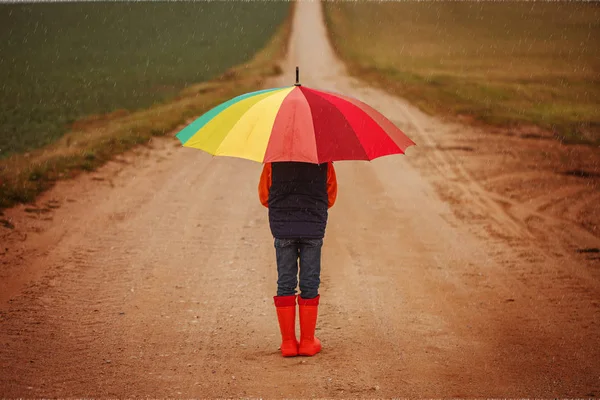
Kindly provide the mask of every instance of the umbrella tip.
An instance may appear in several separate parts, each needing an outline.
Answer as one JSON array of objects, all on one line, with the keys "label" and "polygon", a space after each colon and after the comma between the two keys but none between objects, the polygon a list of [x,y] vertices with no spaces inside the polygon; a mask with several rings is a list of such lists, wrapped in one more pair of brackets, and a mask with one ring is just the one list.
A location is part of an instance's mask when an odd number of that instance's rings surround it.
[{"label": "umbrella tip", "polygon": [[300,67],[296,66],[296,81],[295,86],[301,86],[301,84],[299,82],[299,68]]}]

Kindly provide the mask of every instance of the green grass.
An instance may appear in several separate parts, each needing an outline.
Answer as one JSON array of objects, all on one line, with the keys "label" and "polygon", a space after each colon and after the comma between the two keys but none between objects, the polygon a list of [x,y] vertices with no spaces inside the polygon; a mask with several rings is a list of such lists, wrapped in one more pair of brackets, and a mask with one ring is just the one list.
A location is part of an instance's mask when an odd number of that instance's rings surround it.
[{"label": "green grass", "polygon": [[107,114],[90,116],[77,122],[74,129],[66,133],[50,145],[26,153],[16,154],[0,160],[0,210],[17,204],[34,202],[39,194],[53,186],[56,181],[73,177],[84,171],[94,170],[115,156],[139,145],[145,145],[155,136],[171,134],[182,128],[185,122],[198,116],[215,106],[240,94],[261,89],[266,78],[280,74],[278,62],[285,54],[290,33],[293,6],[287,16],[266,45],[253,57],[247,62],[233,67],[210,81],[191,85],[180,91],[167,102],[160,103],[133,112],[119,111]]},{"label": "green grass", "polygon": [[214,78],[233,66],[247,61],[265,45],[288,14],[289,2],[70,2],[68,3],[0,4],[0,159],[52,143],[68,131],[74,121],[91,114],[104,114],[120,109],[134,111],[171,99],[187,86]]},{"label": "green grass", "polygon": [[349,65],[351,72],[408,99],[427,112],[451,116],[469,116],[487,124],[516,126],[533,124],[553,131],[561,138],[569,141],[599,143],[600,137],[600,7],[595,3],[543,2],[326,2],[325,8],[327,22],[335,49]]}]

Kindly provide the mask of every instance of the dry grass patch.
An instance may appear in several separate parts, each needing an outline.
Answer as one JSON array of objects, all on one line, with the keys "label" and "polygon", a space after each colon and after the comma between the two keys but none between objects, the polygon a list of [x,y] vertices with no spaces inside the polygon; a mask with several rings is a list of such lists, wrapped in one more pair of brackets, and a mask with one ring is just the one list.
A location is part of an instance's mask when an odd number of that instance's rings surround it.
[{"label": "dry grass patch", "polygon": [[600,143],[600,40],[600,7],[595,3],[574,2],[326,2],[325,7],[331,38],[338,53],[348,63],[352,73],[408,99],[426,112],[450,116],[463,116],[467,119],[495,125],[508,126],[535,125],[551,131],[561,139],[573,142]]}]

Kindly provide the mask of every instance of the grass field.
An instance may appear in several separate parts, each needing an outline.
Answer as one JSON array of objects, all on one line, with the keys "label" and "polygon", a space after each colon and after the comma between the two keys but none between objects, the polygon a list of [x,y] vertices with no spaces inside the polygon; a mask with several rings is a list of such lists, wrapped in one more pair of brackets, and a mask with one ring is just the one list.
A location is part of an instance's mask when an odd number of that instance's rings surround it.
[{"label": "grass field", "polygon": [[330,34],[336,50],[349,65],[351,72],[408,99],[427,112],[451,116],[463,116],[494,125],[532,124],[554,131],[559,138],[577,142],[600,142],[600,9],[596,3],[572,2],[326,2],[325,8]]},{"label": "grass field", "polygon": [[172,98],[187,86],[213,78],[233,66],[248,60],[265,45],[288,14],[289,3],[283,2],[73,2],[69,3],[0,4],[0,159],[52,143],[62,136],[74,121],[91,114],[104,114],[118,109],[137,110]]},{"label": "grass field", "polygon": [[3,209],[17,204],[34,202],[39,194],[53,186],[56,181],[73,177],[83,171],[91,171],[102,165],[117,155],[139,145],[145,145],[155,136],[160,136],[172,133],[183,127],[184,123],[202,114],[218,104],[244,93],[261,89],[265,79],[281,73],[278,62],[285,54],[290,34],[293,6],[291,6],[281,24],[274,30],[274,34],[263,47],[249,60],[233,67],[209,81],[190,85],[179,91],[169,100],[146,108],[131,112],[121,111],[91,116],[78,120],[71,129],[54,142],[42,148],[0,159],[0,217]]}]

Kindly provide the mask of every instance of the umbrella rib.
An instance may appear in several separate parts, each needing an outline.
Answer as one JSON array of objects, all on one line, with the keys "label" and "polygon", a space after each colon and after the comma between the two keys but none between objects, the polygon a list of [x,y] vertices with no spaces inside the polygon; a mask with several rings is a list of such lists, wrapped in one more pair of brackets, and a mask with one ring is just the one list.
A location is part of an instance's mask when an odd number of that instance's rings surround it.
[{"label": "umbrella rib", "polygon": [[309,114],[310,114],[310,118],[312,129],[312,133],[314,141],[314,152],[317,163],[319,163],[318,149],[316,141],[315,129],[313,115],[312,109],[308,100],[305,95],[301,90],[302,95],[307,106]]}]

